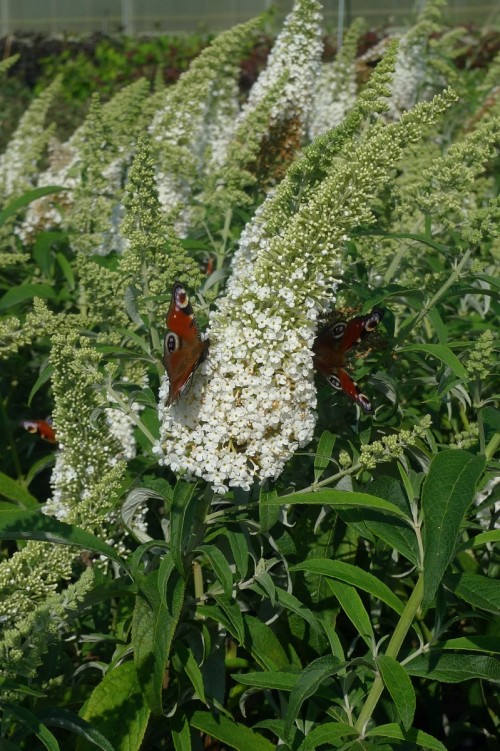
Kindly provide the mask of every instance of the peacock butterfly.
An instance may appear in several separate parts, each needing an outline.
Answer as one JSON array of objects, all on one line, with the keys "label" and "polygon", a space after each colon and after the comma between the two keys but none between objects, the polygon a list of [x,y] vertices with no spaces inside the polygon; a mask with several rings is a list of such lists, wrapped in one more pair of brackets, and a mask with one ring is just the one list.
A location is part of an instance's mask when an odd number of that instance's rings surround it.
[{"label": "peacock butterfly", "polygon": [[173,287],[171,301],[166,320],[167,329],[164,340],[164,350],[163,363],[166,369],[169,380],[169,392],[166,404],[171,405],[182,395],[189,385],[194,372],[207,356],[209,345],[209,340],[202,341],[200,334],[186,290],[180,282],[176,282]]},{"label": "peacock butterfly", "polygon": [[345,370],[347,353],[377,327],[384,315],[384,311],[375,306],[369,314],[362,316],[357,316],[348,321],[338,321],[333,324],[327,324],[319,331],[313,344],[313,361],[316,368],[327,380],[333,388],[342,391],[353,400],[367,413],[374,412],[369,400],[360,390],[356,383]]},{"label": "peacock butterfly", "polygon": [[50,443],[57,444],[57,439],[52,424],[52,418],[49,417],[45,420],[40,419],[36,420],[26,420],[21,422],[21,426],[29,432],[34,434],[38,433],[40,437]]}]

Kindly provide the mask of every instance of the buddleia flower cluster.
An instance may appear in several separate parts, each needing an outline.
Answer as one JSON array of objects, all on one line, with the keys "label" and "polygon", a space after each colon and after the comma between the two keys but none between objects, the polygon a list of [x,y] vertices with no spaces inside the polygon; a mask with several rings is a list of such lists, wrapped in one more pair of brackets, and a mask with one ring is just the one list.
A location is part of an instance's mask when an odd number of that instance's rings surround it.
[{"label": "buddleia flower cluster", "polygon": [[48,109],[61,89],[61,79],[55,79],[53,83],[35,99],[22,117],[20,122],[9,142],[5,151],[0,157],[0,189],[1,201],[4,206],[7,198],[19,195],[34,185],[37,174],[37,164],[46,146],[52,132],[52,127],[45,127],[45,121]]},{"label": "buddleia flower cluster", "polygon": [[442,10],[447,0],[426,0],[423,4],[416,21],[400,38],[399,50],[387,115],[390,119],[397,120],[401,113],[411,108],[418,101],[428,100],[433,94],[446,86],[453,86],[457,79],[452,63],[454,39],[461,33],[460,29],[451,34],[444,33],[444,26],[442,18]]},{"label": "buddleia flower cluster", "polygon": [[190,219],[189,208],[206,172],[216,167],[221,158],[220,149],[234,126],[234,122],[239,110],[237,80],[239,72],[238,61],[248,40],[261,23],[261,19],[257,18],[222,33],[192,62],[190,68],[182,74],[176,84],[164,91],[161,103],[153,119],[149,129],[155,147],[155,153],[160,201],[168,218],[176,221],[177,232],[182,236],[186,234]]},{"label": "buddleia flower cluster", "polygon": [[407,429],[400,430],[397,434],[388,435],[383,437],[380,441],[376,441],[362,446],[359,461],[362,468],[369,470],[375,469],[378,464],[394,460],[396,458],[402,459],[406,449],[415,446],[419,440],[424,439],[431,425],[432,421],[430,416],[426,415],[411,430]]},{"label": "buddleia flower cluster", "polygon": [[[426,215],[431,220],[434,234],[452,229],[464,234],[464,239],[478,242],[486,240],[495,235],[495,228],[487,223],[488,215],[495,211],[496,198],[494,180],[485,176],[491,161],[497,152],[500,141],[500,117],[490,117],[478,123],[475,128],[464,136],[458,138],[445,150],[439,153],[435,148],[431,150],[428,165],[420,163],[420,170],[415,169],[412,177],[399,185],[396,191],[398,208],[397,212],[402,223],[399,227],[415,231]],[[419,164],[417,154],[414,165]],[[473,227],[476,233],[472,237]],[[483,231],[478,233],[480,227]]]},{"label": "buddleia flower cluster", "polygon": [[495,356],[494,352],[496,341],[493,333],[489,328],[480,335],[465,364],[466,371],[471,380],[479,379],[484,381],[489,377],[495,362]]},{"label": "buddleia flower cluster", "polygon": [[49,142],[49,168],[38,175],[37,188],[51,185],[66,188],[55,196],[45,196],[32,203],[18,232],[24,242],[32,241],[40,231],[61,226],[71,230],[70,236],[76,251],[104,254],[122,250],[122,239],[118,230],[122,218],[121,199],[123,186],[136,138],[153,115],[152,109],[155,100],[151,98],[146,102],[149,92],[148,82],[143,78],[118,92],[107,104],[101,106],[98,95],[93,97],[88,116],[67,142],[62,144],[55,138]]},{"label": "buddleia flower cluster", "polygon": [[[341,275],[346,242],[353,227],[373,221],[370,205],[379,189],[391,179],[404,147],[418,139],[455,98],[447,93],[428,104],[419,104],[392,126],[380,121],[363,134],[356,128],[369,100],[365,95],[340,133],[334,130],[311,146],[274,193],[269,196],[242,233],[224,296],[219,300],[209,324],[210,352],[190,391],[175,406],[164,408],[168,385],[165,378],[160,394],[160,443],[156,448],[161,460],[175,471],[203,477],[220,493],[233,486],[249,489],[253,482],[277,477],[295,450],[311,440],[316,420],[311,346],[314,339],[318,314],[332,302],[332,293]],[[391,47],[385,66],[375,72],[371,92],[378,92],[371,102],[372,112],[378,108],[380,97],[386,93],[385,76],[397,52]]]},{"label": "buddleia flower cluster", "polygon": [[294,119],[298,122],[299,133],[302,137],[306,132],[313,94],[319,70],[322,51],[321,32],[321,6],[317,0],[300,0],[295,3],[291,12],[287,17],[271,51],[266,68],[261,74],[252,88],[240,116],[242,120],[267,96],[279,80],[283,80],[280,97],[275,103],[270,113],[271,125],[279,121]]},{"label": "buddleia flower cluster", "polygon": [[355,64],[358,39],[364,27],[363,20],[357,19],[346,33],[342,46],[333,62],[323,63],[316,82],[312,113],[309,126],[309,136],[311,140],[341,123],[355,103],[357,90],[356,69]]},{"label": "buddleia flower cluster", "polygon": [[5,75],[10,68],[16,64],[19,59],[19,54],[16,54],[4,59],[0,63],[0,79]]},{"label": "buddleia flower cluster", "polygon": [[[72,618],[77,619],[84,596],[92,589],[94,578],[92,568],[87,568],[75,584],[70,584],[63,592],[49,594],[41,603],[32,606],[22,615],[15,618],[15,625],[4,629],[0,641],[0,675],[4,678],[14,679],[13,687],[21,679],[34,679],[51,642],[65,633]],[[14,688],[2,691],[3,700],[19,700],[20,696]]]},{"label": "buddleia flower cluster", "polygon": [[[51,480],[53,495],[45,506],[45,512],[60,519],[92,531],[105,525],[107,516],[112,509],[123,478],[124,468],[124,447],[114,436],[102,412],[109,409],[109,403],[103,401],[95,386],[101,379],[97,369],[101,356],[90,344],[87,338],[80,335],[76,326],[69,316],[64,319],[51,313],[39,300],[35,309],[40,329],[51,337],[52,347],[50,360],[54,370],[52,383],[55,405],[53,413],[54,426],[58,440],[56,461]],[[28,612],[31,607],[58,586],[61,580],[70,578],[75,552],[63,546],[56,546],[48,557],[46,543],[30,541],[9,559],[0,563],[0,616],[5,624]]]}]

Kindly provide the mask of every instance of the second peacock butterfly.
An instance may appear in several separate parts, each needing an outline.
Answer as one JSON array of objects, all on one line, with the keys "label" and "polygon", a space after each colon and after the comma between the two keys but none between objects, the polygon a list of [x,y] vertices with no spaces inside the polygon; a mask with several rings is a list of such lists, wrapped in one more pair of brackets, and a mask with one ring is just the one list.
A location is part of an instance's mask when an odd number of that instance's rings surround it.
[{"label": "second peacock butterfly", "polygon": [[385,311],[375,306],[369,314],[355,317],[348,321],[338,321],[332,324],[327,324],[319,331],[313,344],[313,361],[316,368],[326,379],[334,389],[341,391],[354,401],[367,413],[372,413],[373,409],[369,400],[360,390],[357,384],[350,376],[345,369],[347,354],[379,325]]},{"label": "second peacock butterfly", "polygon": [[35,420],[26,420],[21,422],[21,426],[29,432],[34,434],[36,433],[45,440],[50,443],[56,444],[57,440],[54,429],[52,425],[52,418],[49,417],[45,420],[41,419]]},{"label": "second peacock butterfly", "polygon": [[209,345],[209,340],[202,340],[186,290],[180,282],[176,282],[173,287],[171,300],[166,319],[167,329],[164,340],[164,350],[163,363],[166,369],[169,380],[169,392],[166,404],[171,405],[186,391],[197,368],[204,361],[207,356]]}]

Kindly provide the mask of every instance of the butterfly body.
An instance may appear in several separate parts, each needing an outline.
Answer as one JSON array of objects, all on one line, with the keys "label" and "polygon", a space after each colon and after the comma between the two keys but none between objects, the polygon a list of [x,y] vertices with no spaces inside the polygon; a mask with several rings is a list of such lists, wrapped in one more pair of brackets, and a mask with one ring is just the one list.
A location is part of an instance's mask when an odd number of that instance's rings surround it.
[{"label": "butterfly body", "polygon": [[345,369],[347,355],[351,349],[361,342],[368,334],[376,328],[385,314],[381,308],[373,308],[368,315],[358,316],[347,322],[343,321],[325,325],[318,333],[313,345],[313,361],[316,368],[327,380],[334,389],[343,391],[347,396],[353,400],[367,413],[371,413],[373,409],[369,400],[360,390],[358,386]]},{"label": "butterfly body", "polygon": [[207,356],[209,345],[209,340],[202,340],[186,290],[181,283],[176,282],[173,288],[171,301],[166,320],[167,330],[165,335],[163,363],[166,369],[169,380],[169,392],[166,404],[171,405],[179,398],[188,387],[194,372]]},{"label": "butterfly body", "polygon": [[50,443],[57,444],[57,439],[52,424],[52,420],[50,417],[45,420],[26,420],[21,422],[21,426],[29,432],[34,434],[38,433],[40,437]]}]

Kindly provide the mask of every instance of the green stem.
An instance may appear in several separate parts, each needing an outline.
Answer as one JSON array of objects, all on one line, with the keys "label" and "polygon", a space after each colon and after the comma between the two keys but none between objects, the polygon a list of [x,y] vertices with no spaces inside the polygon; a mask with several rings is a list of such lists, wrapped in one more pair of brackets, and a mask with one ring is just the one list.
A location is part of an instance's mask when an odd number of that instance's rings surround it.
[{"label": "green stem", "polygon": [[497,432],[493,435],[485,449],[485,454],[488,460],[492,458],[495,454],[500,446],[500,433]]},{"label": "green stem", "polygon": [[424,233],[425,237],[429,240],[432,239],[432,221],[431,216],[429,213],[425,213],[424,218]]},{"label": "green stem", "polygon": [[[199,562],[195,560],[192,567],[193,579],[194,591],[195,599],[201,602],[204,595],[204,584],[203,577],[202,568]],[[200,618],[202,616],[197,616]]]},{"label": "green stem", "polygon": [[[219,270],[223,268],[227,253],[227,248],[230,235],[230,229],[232,218],[232,209],[228,209],[225,214],[224,225],[222,231],[222,243],[219,247],[215,246],[216,256],[216,269]],[[215,293],[218,294],[220,286],[220,282],[216,282],[214,289]]]},{"label": "green stem", "polygon": [[389,284],[393,277],[399,265],[402,258],[408,250],[408,246],[402,243],[401,246],[392,259],[384,275],[384,283],[385,285]]},{"label": "green stem", "polygon": [[[396,659],[405,637],[411,627],[422,601],[423,595],[423,575],[421,574],[418,579],[414,589],[407,603],[386,650],[385,654],[390,657]],[[356,722],[355,727],[360,733],[363,733],[367,724],[373,713],[384,688],[383,682],[379,674],[377,674],[371,688],[365,703]]]},{"label": "green stem", "polygon": [[[148,268],[146,262],[143,260],[142,267],[142,278],[143,294],[146,300],[146,308],[148,319],[153,353],[158,353],[161,349],[161,344],[156,322],[156,309],[150,299],[148,275]],[[163,374],[163,368],[159,361],[156,361],[157,372],[160,379]]]},{"label": "green stem", "polygon": [[[329,485],[348,475],[355,474],[362,469],[362,464],[359,462],[350,467],[324,479],[324,480],[316,482],[309,486],[300,490],[293,491],[281,497],[285,500],[288,495],[292,495],[315,492],[324,486]],[[286,500],[282,501],[286,504]]]},{"label": "green stem", "polygon": [[[211,493],[206,490],[196,508],[193,520],[193,531],[191,539],[193,548],[195,548],[202,543],[205,535],[207,514],[211,507],[212,497]],[[193,560],[192,567],[194,595],[197,601],[202,601],[205,593],[204,588],[203,570],[200,564],[197,560]],[[196,614],[194,618],[199,618]]]},{"label": "green stem", "polygon": [[477,410],[477,420],[480,450],[481,455],[485,453],[486,447],[483,412],[483,406],[481,401],[480,388],[480,384],[478,380],[476,380],[473,390],[473,403]]},{"label": "green stem", "polygon": [[411,330],[417,326],[420,322],[436,304],[452,285],[460,278],[462,270],[471,257],[471,251],[467,250],[464,254],[461,260],[457,265],[448,279],[433,296],[430,301],[425,304],[412,322],[410,327],[404,327],[400,332],[395,343],[395,347],[406,339]]}]

